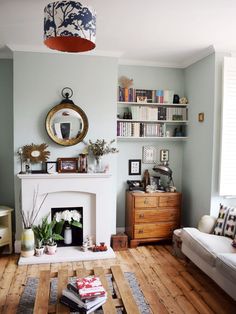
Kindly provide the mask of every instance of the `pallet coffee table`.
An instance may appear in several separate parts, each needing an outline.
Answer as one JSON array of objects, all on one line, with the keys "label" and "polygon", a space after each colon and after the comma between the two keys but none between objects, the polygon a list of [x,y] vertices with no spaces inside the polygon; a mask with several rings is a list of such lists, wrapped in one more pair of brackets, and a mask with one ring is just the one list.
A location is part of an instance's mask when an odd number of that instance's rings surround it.
[{"label": "pallet coffee table", "polygon": [[[73,272],[73,274],[69,274],[68,270],[62,269],[57,272],[43,271],[40,272],[39,283],[37,290],[34,308],[34,314],[47,314],[49,313],[66,314],[70,313],[69,308],[65,306],[59,302],[60,296],[61,298],[62,291],[66,286],[68,282],[68,278],[73,276],[82,277],[90,275],[94,275],[99,276],[102,283],[108,294],[107,302],[102,306],[104,314],[116,314],[118,308],[124,308],[126,313],[133,314],[140,313],[129,286],[120,267],[121,266],[112,266],[108,270],[101,267],[95,267],[91,270],[87,270],[83,268],[80,268]],[[57,304],[50,304],[50,282],[51,278],[58,278],[57,297]],[[111,294],[109,289],[107,280],[105,276],[107,274],[111,274],[116,294],[116,298],[112,298]]]}]

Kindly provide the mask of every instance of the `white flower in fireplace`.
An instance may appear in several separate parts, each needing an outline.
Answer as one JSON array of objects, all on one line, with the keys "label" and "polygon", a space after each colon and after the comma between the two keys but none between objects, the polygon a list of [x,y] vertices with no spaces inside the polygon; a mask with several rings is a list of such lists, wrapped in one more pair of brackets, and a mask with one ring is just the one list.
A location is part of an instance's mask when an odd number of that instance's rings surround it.
[{"label": "white flower in fireplace", "polygon": [[81,215],[79,211],[75,210],[63,210],[65,211],[56,212],[53,218],[56,222],[56,229],[59,234],[61,233],[64,223],[77,227],[82,228],[82,223],[80,222],[81,218]]}]

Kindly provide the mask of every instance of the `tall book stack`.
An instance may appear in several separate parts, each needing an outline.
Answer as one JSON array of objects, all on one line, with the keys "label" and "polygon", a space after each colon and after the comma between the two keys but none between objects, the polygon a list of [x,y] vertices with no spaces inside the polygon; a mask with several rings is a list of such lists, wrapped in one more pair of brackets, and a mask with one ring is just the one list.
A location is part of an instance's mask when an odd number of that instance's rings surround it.
[{"label": "tall book stack", "polygon": [[93,312],[105,303],[107,299],[107,293],[101,283],[100,279],[95,276],[90,276],[83,278],[77,278],[76,280],[72,281],[68,284],[66,289],[63,289],[61,298],[60,302],[69,307],[72,312],[75,311],[80,313],[84,313],[88,314]]}]

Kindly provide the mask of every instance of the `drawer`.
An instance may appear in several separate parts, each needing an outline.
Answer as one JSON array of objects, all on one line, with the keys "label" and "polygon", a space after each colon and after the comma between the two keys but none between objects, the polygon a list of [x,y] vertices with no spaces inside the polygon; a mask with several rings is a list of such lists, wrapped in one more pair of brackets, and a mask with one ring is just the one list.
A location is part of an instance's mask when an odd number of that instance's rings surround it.
[{"label": "drawer", "polygon": [[3,243],[5,243],[9,241],[9,233],[8,228],[0,226],[0,245]]},{"label": "drawer", "polygon": [[135,223],[148,223],[166,221],[178,221],[179,219],[179,209],[175,208],[171,209],[167,208],[169,209],[141,209],[135,210]]},{"label": "drawer", "polygon": [[179,194],[175,194],[177,195],[165,196],[160,196],[159,199],[159,207],[165,207],[176,206],[180,206],[181,204],[181,199]]},{"label": "drawer", "polygon": [[157,238],[171,238],[173,233],[173,230],[177,228],[178,224],[174,222],[162,222],[158,223],[138,224],[134,224],[134,238],[137,239]]},{"label": "drawer", "polygon": [[140,197],[135,197],[134,203],[134,207],[137,208],[156,208],[157,206],[157,198],[155,196],[149,197],[144,196]]}]

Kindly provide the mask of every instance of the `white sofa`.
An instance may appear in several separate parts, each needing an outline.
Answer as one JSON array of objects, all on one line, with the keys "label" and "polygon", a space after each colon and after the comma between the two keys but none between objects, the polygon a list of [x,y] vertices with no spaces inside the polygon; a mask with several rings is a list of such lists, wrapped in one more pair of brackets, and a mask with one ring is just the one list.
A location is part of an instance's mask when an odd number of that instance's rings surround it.
[{"label": "white sofa", "polygon": [[236,249],[231,244],[233,239],[223,236],[215,235],[202,232],[195,228],[183,228],[181,235],[182,245],[182,252],[195,264],[210,277],[223,289],[236,301]]}]

